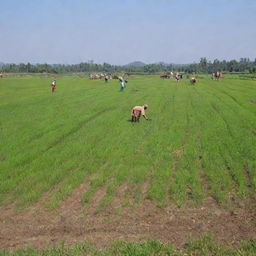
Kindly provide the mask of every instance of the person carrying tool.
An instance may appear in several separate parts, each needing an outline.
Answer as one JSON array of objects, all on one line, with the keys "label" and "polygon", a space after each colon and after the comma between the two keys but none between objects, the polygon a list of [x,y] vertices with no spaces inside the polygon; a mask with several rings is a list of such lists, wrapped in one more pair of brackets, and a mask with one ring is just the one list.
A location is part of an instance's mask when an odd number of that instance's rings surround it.
[{"label": "person carrying tool", "polygon": [[124,91],[124,90],[126,86],[125,84],[129,82],[123,78],[125,77],[118,77],[120,84],[120,91]]}]

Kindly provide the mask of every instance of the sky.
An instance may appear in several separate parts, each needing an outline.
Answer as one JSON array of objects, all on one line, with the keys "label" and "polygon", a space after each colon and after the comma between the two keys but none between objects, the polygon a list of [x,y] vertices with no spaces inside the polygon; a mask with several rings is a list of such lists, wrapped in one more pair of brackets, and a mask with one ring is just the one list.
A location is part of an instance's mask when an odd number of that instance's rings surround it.
[{"label": "sky", "polygon": [[97,63],[106,62],[112,64],[121,65],[136,61],[142,61],[146,63],[162,62],[182,64],[198,62],[202,56],[212,61],[216,59],[223,60],[239,59],[245,57],[255,60],[256,56],[256,0],[0,0],[0,62],[9,63],[50,63],[74,64],[91,60]]}]

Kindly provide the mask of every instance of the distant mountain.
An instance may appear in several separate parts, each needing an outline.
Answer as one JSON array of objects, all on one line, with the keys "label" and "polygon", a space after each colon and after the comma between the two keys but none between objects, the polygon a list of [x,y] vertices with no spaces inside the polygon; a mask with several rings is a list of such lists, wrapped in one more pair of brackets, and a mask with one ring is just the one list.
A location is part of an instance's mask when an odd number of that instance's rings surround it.
[{"label": "distant mountain", "polygon": [[124,65],[126,66],[135,67],[142,67],[146,65],[146,64],[140,61],[136,61],[132,62],[128,64]]}]

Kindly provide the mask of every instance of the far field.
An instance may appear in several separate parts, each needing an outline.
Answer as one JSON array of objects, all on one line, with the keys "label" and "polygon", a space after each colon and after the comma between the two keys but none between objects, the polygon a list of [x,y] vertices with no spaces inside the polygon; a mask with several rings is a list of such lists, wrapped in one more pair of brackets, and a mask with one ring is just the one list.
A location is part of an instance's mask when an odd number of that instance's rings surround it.
[{"label": "far field", "polygon": [[[249,238],[256,235],[255,210],[251,212],[247,205],[255,204],[256,190],[256,81],[245,77],[228,76],[218,81],[212,81],[208,75],[199,76],[197,85],[191,85],[186,78],[178,82],[168,79],[164,80],[156,76],[130,76],[125,92],[119,92],[119,84],[117,80],[112,80],[106,84],[101,80],[90,80],[85,77],[67,75],[57,78],[57,90],[52,95],[50,85],[53,78],[37,76],[0,78],[0,212],[2,216],[17,219],[22,215],[29,222],[33,215],[25,215],[26,209],[41,209],[53,218],[53,212],[71,207],[70,211],[64,218],[71,218],[74,201],[83,209],[91,209],[91,216],[109,214],[121,216],[125,209],[138,209],[142,204],[146,209],[154,209],[155,216],[169,217],[160,215],[168,209],[176,209],[176,213],[184,211],[189,206],[187,221],[193,217],[193,209],[207,208],[210,204],[215,210],[216,216],[228,214],[222,221],[223,226],[233,215],[232,224],[247,219],[252,231],[247,230],[249,237],[243,236],[237,238]],[[129,122],[131,106],[149,104],[146,114],[153,120],[134,123]],[[21,242],[16,241],[16,245],[7,242],[4,237],[11,232],[5,225],[0,223],[0,242],[2,234],[3,247],[22,247]],[[151,232],[146,237],[160,237]],[[129,218],[136,218],[136,214],[129,213]],[[132,238],[127,233],[120,238]],[[180,226],[187,224],[181,218]],[[211,226],[201,231],[211,231]],[[86,218],[83,214],[75,217]],[[161,226],[161,218],[156,226]],[[244,212],[239,216],[241,208]],[[34,225],[40,225],[39,220]],[[101,236],[96,234],[96,240]]]}]

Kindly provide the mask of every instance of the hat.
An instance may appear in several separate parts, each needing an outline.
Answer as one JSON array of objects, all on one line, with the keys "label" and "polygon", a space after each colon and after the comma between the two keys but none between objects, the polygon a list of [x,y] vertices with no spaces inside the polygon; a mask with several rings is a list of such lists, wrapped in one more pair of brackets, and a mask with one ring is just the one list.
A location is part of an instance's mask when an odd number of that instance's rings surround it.
[{"label": "hat", "polygon": [[146,104],[142,105],[145,107],[143,108],[148,108],[148,105]]}]

